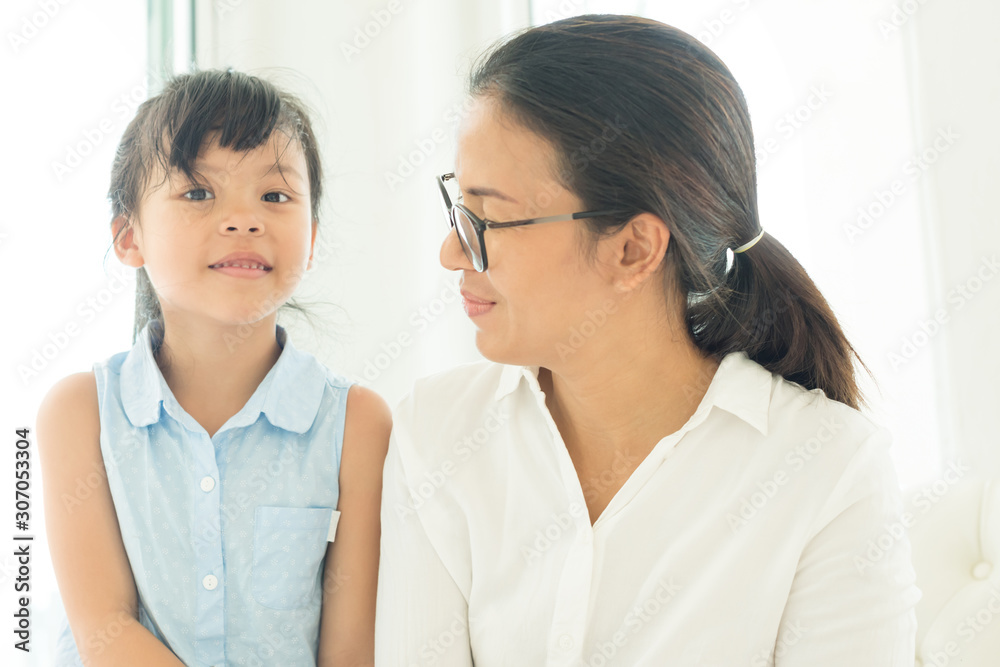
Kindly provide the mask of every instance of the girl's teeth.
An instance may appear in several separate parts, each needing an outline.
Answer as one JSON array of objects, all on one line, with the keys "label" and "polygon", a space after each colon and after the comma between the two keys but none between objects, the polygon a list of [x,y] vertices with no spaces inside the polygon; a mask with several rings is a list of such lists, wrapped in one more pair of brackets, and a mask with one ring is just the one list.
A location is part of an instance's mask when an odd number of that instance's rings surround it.
[{"label": "girl's teeth", "polygon": [[221,267],[251,268],[261,270],[266,270],[265,266],[258,264],[239,264],[230,262],[217,265]]}]

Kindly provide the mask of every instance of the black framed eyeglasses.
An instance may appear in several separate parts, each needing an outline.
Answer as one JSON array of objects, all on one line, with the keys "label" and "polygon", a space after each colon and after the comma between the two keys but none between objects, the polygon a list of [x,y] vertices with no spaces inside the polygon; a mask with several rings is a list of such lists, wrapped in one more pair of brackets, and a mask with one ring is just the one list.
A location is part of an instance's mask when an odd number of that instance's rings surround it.
[{"label": "black framed eyeglasses", "polygon": [[529,219],[500,222],[495,222],[480,218],[462,204],[457,202],[453,203],[445,185],[446,181],[454,179],[455,173],[448,173],[437,177],[437,181],[441,194],[445,213],[451,228],[455,229],[465,254],[478,272],[486,271],[488,263],[484,237],[484,232],[488,229],[503,228],[551,222],[574,220],[615,214],[621,212],[609,210],[582,212]]}]

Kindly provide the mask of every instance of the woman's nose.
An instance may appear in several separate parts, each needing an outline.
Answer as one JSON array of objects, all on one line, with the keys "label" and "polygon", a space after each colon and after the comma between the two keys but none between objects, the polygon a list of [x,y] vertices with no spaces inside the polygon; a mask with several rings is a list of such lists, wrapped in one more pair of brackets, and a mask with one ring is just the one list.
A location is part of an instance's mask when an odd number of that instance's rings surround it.
[{"label": "woman's nose", "polygon": [[465,252],[456,230],[452,228],[444,239],[440,250],[439,259],[442,266],[449,270],[475,270]]}]

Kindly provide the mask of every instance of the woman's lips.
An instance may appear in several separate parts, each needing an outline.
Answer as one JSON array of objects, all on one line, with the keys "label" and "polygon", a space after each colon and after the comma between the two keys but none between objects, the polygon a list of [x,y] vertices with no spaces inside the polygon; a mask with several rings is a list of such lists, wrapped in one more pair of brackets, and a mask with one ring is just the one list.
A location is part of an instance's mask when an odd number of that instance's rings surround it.
[{"label": "woman's lips", "polygon": [[461,291],[462,299],[462,304],[465,311],[470,318],[482,315],[490,311],[495,306],[495,302],[488,301],[472,295],[465,291]]}]

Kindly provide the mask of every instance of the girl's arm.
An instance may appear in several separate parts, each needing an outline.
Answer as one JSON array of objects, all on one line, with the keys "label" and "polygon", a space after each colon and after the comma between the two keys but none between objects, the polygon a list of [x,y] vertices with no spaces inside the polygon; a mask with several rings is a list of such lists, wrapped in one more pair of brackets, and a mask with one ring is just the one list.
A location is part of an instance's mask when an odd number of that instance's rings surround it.
[{"label": "girl's arm", "polygon": [[100,449],[100,429],[96,384],[93,372],[70,375],[55,385],[42,402],[37,417],[37,441],[44,482],[44,509],[52,560],[60,592],[82,661],[89,666],[135,665],[183,667],[183,663],[162,643],[138,622],[137,592],[121,536]]},{"label": "girl's arm", "polygon": [[357,667],[374,665],[374,640],[375,606],[380,544],[380,511],[382,472],[391,428],[391,412],[382,398],[371,390],[355,385],[350,388],[347,401],[345,430],[342,447],[338,509],[341,513],[335,541],[328,546],[325,564],[318,665],[322,667]]}]

